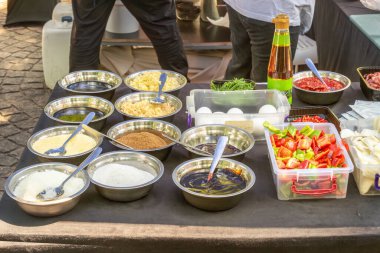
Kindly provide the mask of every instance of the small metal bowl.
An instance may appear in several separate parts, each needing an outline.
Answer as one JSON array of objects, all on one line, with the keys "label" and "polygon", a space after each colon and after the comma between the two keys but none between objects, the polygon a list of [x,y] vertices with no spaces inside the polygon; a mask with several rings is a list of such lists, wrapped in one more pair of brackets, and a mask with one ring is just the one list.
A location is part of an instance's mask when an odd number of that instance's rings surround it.
[{"label": "small metal bowl", "polygon": [[321,92],[311,91],[299,88],[294,83],[299,80],[309,77],[315,77],[311,71],[300,72],[296,73],[293,77],[293,87],[298,98],[302,101],[308,104],[317,105],[329,105],[338,102],[341,97],[346,89],[350,87],[352,81],[347,77],[341,74],[329,71],[319,71],[322,77],[325,77],[341,82],[345,87],[339,90],[325,92]]},{"label": "small metal bowl", "polygon": [[[164,90],[165,93],[168,93],[177,96],[182,88],[187,84],[187,80],[185,76],[176,72],[167,70],[146,70],[142,71],[136,72],[127,76],[124,80],[125,85],[131,89],[133,91],[146,91],[148,90],[144,90],[138,89],[131,85],[131,81],[138,76],[141,75],[149,73],[154,72],[166,73],[168,77],[173,77],[177,79],[180,85],[176,88],[171,90]],[[153,91],[153,92],[157,92],[158,91],[158,87],[159,85],[157,84],[157,91]],[[157,79],[157,83],[159,82],[159,79]]]},{"label": "small metal bowl", "polygon": [[[229,137],[228,145],[229,144],[235,147],[242,151],[235,154],[227,155],[223,155],[224,158],[230,158],[238,160],[242,160],[247,152],[253,148],[255,141],[252,135],[246,131],[240,128],[235,127],[226,125],[221,125],[213,124],[211,125],[203,125],[194,127],[187,130],[182,134],[181,141],[182,142],[191,146],[195,147],[202,144],[217,143],[219,137],[224,135]],[[192,157],[206,156],[202,153],[198,152],[191,149],[186,148],[189,152]]]},{"label": "small metal bowl", "polygon": [[[102,155],[89,164],[87,171],[90,177],[91,182],[94,184],[99,194],[108,199],[115,201],[134,201],[146,196],[152,188],[154,184],[160,179],[164,171],[164,166],[158,159],[148,154],[124,151],[116,151],[114,152],[110,152]],[[150,173],[154,174],[154,179],[144,184],[131,187],[116,187],[102,184],[94,180],[93,177],[94,172],[100,167],[110,164],[111,163],[116,163],[130,165],[149,172]]]},{"label": "small metal bowl", "polygon": [[101,111],[105,116],[98,118],[91,121],[89,125],[90,126],[95,129],[100,130],[104,127],[107,119],[114,112],[114,108],[113,104],[109,101],[105,99],[97,97],[91,96],[85,96],[81,95],[79,96],[74,96],[64,97],[54,100],[50,102],[45,106],[44,111],[45,115],[54,121],[58,125],[78,125],[80,122],[67,121],[59,119],[54,116],[59,111],[72,108],[88,108]]},{"label": "small metal bowl", "polygon": [[67,212],[73,208],[79,201],[81,196],[86,190],[90,184],[90,180],[88,175],[86,171],[81,171],[74,177],[78,177],[84,180],[84,185],[82,189],[75,194],[71,196],[64,198],[49,201],[33,202],[24,200],[14,195],[14,190],[17,184],[30,173],[37,171],[51,170],[55,170],[67,173],[68,175],[74,171],[77,167],[73,165],[64,163],[42,163],[30,166],[18,170],[11,175],[7,180],[4,187],[6,192],[8,196],[15,200],[22,210],[29,214],[36,216],[44,217],[48,217],[60,215]]},{"label": "small metal bowl", "polygon": [[[164,121],[158,120],[131,120],[129,121],[121,122],[110,128],[107,134],[110,138],[117,139],[121,135],[132,131],[139,130],[150,129],[165,133],[165,134],[174,139],[179,140],[181,136],[181,132],[179,128],[172,124]],[[154,149],[138,150],[134,150],[134,151],[147,153],[152,155],[161,160],[166,159],[175,143],[173,142],[168,145],[160,148]],[[126,149],[125,147],[111,141],[111,145],[112,144],[121,149]]]},{"label": "small metal bowl", "polygon": [[229,209],[237,205],[247,191],[254,185],[256,178],[254,172],[247,166],[234,160],[222,158],[218,164],[218,168],[228,168],[234,170],[242,169],[242,173],[241,176],[246,180],[246,187],[243,189],[235,193],[224,195],[208,195],[194,192],[181,185],[180,182],[181,178],[191,172],[208,172],[211,165],[212,159],[211,157],[199,158],[187,161],[177,166],[171,175],[174,182],[182,191],[184,197],[188,203],[200,209],[211,211],[220,211]]},{"label": "small metal bowl", "polygon": [[74,132],[77,126],[57,126],[45,129],[44,129],[32,135],[27,142],[27,147],[29,151],[36,155],[41,162],[60,162],[74,164],[78,165],[96,148],[101,145],[103,139],[102,137],[98,137],[82,129],[82,133],[87,135],[94,139],[97,143],[95,147],[85,152],[76,155],[68,156],[51,156],[44,154],[38,152],[33,149],[33,145],[37,140],[51,136],[54,136],[62,134],[70,134]]},{"label": "small metal bowl", "polygon": [[[116,89],[121,85],[122,81],[121,77],[111,72],[99,70],[86,70],[82,71],[78,71],[70,73],[58,81],[58,85],[67,92],[72,95],[91,95],[101,97],[106,99],[110,101],[114,94]],[[78,91],[74,89],[71,89],[67,86],[81,82],[87,82],[85,81],[98,82],[102,82],[107,84],[112,87],[108,89],[100,91],[92,90],[94,91]]]},{"label": "small metal bowl", "polygon": [[176,114],[180,111],[182,107],[182,103],[180,99],[172,95],[164,93],[162,94],[161,98],[175,107],[175,111],[173,113],[166,115],[158,117],[146,117],[140,116],[142,117],[135,116],[125,113],[121,111],[121,106],[123,102],[129,101],[133,103],[135,103],[144,100],[152,100],[157,96],[157,92],[134,92],[136,93],[131,93],[123,96],[118,99],[115,103],[115,107],[118,112],[123,115],[124,119],[128,120],[129,119],[159,119],[164,120],[170,122],[174,119],[175,114]]}]

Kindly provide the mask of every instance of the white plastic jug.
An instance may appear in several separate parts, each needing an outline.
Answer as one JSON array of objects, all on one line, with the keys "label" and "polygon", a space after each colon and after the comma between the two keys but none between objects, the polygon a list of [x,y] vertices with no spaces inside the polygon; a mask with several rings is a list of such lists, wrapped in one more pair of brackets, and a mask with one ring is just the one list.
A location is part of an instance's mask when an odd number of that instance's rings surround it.
[{"label": "white plastic jug", "polygon": [[111,13],[106,27],[106,31],[113,33],[131,33],[135,32],[139,30],[139,24],[135,17],[132,15],[120,0],[117,0],[113,8]]}]

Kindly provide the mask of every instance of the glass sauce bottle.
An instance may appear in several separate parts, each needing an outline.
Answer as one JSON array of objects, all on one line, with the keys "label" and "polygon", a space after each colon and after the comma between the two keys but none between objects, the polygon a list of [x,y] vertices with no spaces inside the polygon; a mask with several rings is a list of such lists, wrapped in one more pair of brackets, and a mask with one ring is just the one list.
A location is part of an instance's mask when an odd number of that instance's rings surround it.
[{"label": "glass sauce bottle", "polygon": [[293,77],[291,49],[290,45],[289,22],[289,17],[285,14],[281,14],[272,20],[275,24],[275,30],[268,69],[268,77],[267,81],[268,85],[268,89],[276,89],[282,91],[286,96],[290,104],[292,103],[292,85]]}]

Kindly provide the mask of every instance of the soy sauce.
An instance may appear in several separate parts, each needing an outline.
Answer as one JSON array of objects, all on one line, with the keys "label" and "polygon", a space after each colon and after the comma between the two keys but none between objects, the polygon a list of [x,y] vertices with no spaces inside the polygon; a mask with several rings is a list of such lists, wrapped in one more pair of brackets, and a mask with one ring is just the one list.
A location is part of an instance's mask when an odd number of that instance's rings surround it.
[{"label": "soy sauce", "polygon": [[83,81],[75,83],[74,83],[67,86],[68,89],[78,91],[86,92],[90,92],[103,91],[111,89],[113,86],[107,83],[98,81]]},{"label": "soy sauce", "polygon": [[[216,147],[216,143],[208,143],[206,144],[201,144],[196,146],[196,148],[203,150],[203,151],[208,152],[212,154],[214,154]],[[227,144],[223,153],[223,155],[230,155],[235,154],[241,152],[241,150],[232,145],[228,144]]]},{"label": "soy sauce", "polygon": [[79,122],[83,121],[86,116],[91,112],[95,112],[94,120],[102,117],[105,116],[105,113],[99,110],[94,108],[84,107],[72,107],[70,108],[66,108],[58,111],[53,114],[53,117],[61,120],[73,122]]},{"label": "soy sauce", "polygon": [[246,182],[240,175],[232,170],[228,169],[217,169],[209,183],[207,184],[208,172],[196,172],[190,173],[182,177],[180,181],[180,184],[185,187],[194,192],[209,195],[225,195],[237,192],[241,190],[246,188]]}]

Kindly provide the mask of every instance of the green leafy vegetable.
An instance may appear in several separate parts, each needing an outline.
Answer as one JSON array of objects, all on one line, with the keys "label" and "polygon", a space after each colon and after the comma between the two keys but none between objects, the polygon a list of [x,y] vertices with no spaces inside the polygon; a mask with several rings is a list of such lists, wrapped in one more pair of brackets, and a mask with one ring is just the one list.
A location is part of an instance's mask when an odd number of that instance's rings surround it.
[{"label": "green leafy vegetable", "polygon": [[243,78],[235,78],[232,80],[227,81],[222,84],[214,83],[214,81],[212,81],[210,86],[212,90],[219,91],[227,91],[246,90],[252,90],[254,87],[254,83],[252,82],[248,82]]}]

